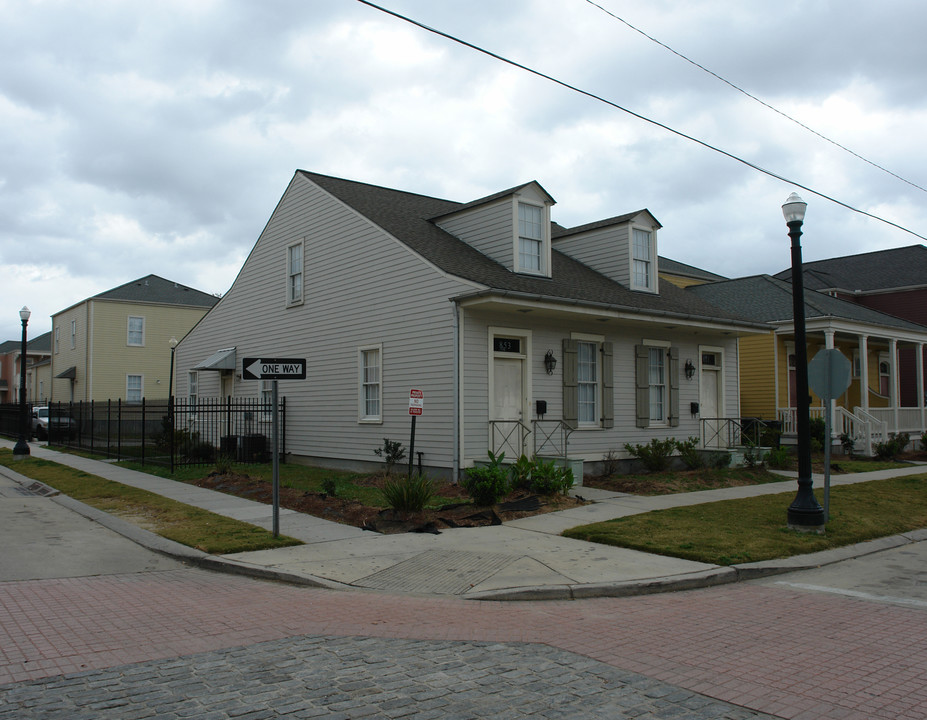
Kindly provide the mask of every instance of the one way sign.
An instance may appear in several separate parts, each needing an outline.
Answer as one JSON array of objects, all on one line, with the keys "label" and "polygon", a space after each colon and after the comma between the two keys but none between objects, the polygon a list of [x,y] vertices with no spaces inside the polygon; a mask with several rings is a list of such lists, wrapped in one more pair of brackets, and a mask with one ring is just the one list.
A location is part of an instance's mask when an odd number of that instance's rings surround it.
[{"label": "one way sign", "polygon": [[242,379],[257,379],[264,380],[271,379],[275,380],[284,379],[306,379],[306,359],[256,358],[243,358],[242,365]]}]

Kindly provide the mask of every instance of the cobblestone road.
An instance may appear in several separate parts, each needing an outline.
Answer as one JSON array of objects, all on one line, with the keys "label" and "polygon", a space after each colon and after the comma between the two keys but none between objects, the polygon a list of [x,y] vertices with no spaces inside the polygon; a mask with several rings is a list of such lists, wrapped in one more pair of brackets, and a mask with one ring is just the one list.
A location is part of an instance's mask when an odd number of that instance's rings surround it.
[{"label": "cobblestone road", "polygon": [[748,718],[769,715],[800,720],[918,719],[927,717],[927,611],[771,585],[748,584],[648,597],[538,603],[496,603],[298,588],[186,569],[128,575],[0,583],[0,718],[131,718],[414,717]]}]

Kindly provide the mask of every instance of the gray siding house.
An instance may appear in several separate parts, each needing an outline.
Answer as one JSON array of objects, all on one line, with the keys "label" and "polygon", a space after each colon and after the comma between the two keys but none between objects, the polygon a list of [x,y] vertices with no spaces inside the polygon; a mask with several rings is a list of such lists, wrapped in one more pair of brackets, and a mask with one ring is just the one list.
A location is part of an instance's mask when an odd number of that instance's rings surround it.
[{"label": "gray siding house", "polygon": [[550,221],[551,197],[536,181],[471,202],[460,203],[297,170],[229,291],[177,346],[175,387],[179,396],[267,396],[267,381],[242,380],[243,357],[305,357],[308,378],[279,382],[287,403],[286,444],[289,460],[358,468],[378,460],[373,451],[387,438],[410,444],[409,390],[422,390],[425,408],[417,421],[415,447],[428,471],[450,477],[486,458],[489,451],[570,457],[576,463],[596,463],[610,450],[624,456],[623,444],[699,435],[699,419],[739,416],[738,336],[766,330],[658,278],[657,221],[647,209],[569,229]]}]

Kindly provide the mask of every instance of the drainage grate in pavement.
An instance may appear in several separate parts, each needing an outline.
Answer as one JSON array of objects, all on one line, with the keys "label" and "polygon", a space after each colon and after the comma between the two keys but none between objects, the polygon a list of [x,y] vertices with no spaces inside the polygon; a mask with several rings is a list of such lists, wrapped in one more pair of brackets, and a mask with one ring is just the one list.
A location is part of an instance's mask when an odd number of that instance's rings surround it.
[{"label": "drainage grate in pavement", "polygon": [[35,495],[47,497],[51,497],[60,494],[59,491],[40,482],[36,481],[25,488],[21,488],[24,494]]},{"label": "drainage grate in pavement", "polygon": [[424,552],[414,557],[352,583],[358,586],[387,591],[408,592],[421,592],[441,594],[461,594],[518,558],[511,555],[493,553],[436,550]]}]

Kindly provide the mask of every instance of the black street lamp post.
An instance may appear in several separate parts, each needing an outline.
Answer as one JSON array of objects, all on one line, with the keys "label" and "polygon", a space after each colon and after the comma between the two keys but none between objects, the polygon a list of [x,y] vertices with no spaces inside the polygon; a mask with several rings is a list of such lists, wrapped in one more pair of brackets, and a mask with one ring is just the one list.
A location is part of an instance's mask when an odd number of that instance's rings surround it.
[{"label": "black street lamp post", "polygon": [[21,459],[31,454],[27,439],[31,436],[30,420],[26,408],[26,367],[27,345],[27,325],[31,312],[25,305],[19,312],[22,324],[22,333],[20,363],[20,386],[19,393],[20,415],[20,436],[13,450],[13,459]]},{"label": "black street lamp post", "polygon": [[796,193],[792,193],[782,207],[791,240],[791,266],[796,378],[796,417],[798,476],[798,488],[797,495],[788,509],[787,517],[789,528],[803,531],[822,532],[824,528],[824,511],[814,496],[811,457],[811,444],[809,410],[809,390],[801,248],[800,244],[801,230],[807,205]]}]

